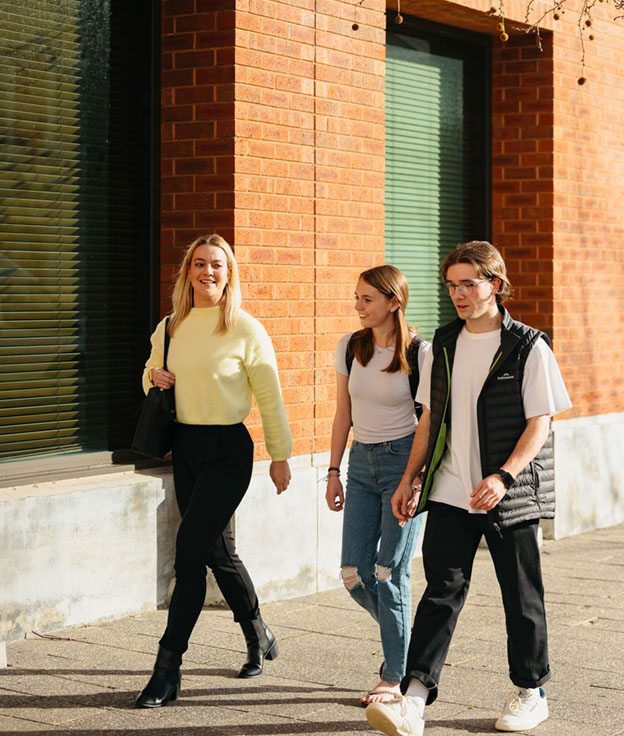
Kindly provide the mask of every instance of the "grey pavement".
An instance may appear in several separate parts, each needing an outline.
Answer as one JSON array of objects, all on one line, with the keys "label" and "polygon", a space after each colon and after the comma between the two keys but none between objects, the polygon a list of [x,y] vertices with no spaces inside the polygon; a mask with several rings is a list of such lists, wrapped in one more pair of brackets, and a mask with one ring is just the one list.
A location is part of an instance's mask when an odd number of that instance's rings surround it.
[{"label": "grey pavement", "polygon": [[[0,669],[0,734],[95,736],[101,734],[145,736],[235,736],[285,734],[373,733],[358,702],[361,694],[375,684],[382,654],[375,625],[342,588],[306,597],[263,605],[263,615],[276,634],[281,648],[279,659],[266,663],[264,676],[251,680],[237,680],[235,675],[244,658],[244,641],[228,610],[210,609],[203,611],[184,660],[181,699],[158,710],[136,710],[132,702],[148,678],[167,612],[147,611],[118,620],[32,637],[7,645],[8,667]],[[552,680],[546,685],[551,717],[533,732],[542,736],[624,736],[624,524],[567,539],[544,542],[542,555],[549,621]],[[493,725],[510,687],[506,664],[504,616],[488,551],[478,550],[471,591],[459,622],[440,683],[440,697],[427,711],[426,736],[497,733]],[[425,584],[419,558],[414,561],[413,594],[417,602]]]}]

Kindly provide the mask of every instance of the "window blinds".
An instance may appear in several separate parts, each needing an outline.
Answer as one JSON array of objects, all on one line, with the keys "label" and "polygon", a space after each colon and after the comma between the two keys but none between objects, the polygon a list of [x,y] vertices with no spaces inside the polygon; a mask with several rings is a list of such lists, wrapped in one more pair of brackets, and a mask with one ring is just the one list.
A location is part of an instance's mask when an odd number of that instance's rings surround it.
[{"label": "window blinds", "polygon": [[484,239],[485,233],[472,226],[475,220],[473,188],[481,177],[475,177],[473,152],[477,111],[466,88],[466,60],[456,53],[444,55],[428,39],[391,33],[388,37],[386,60],[386,261],[404,270],[411,289],[406,318],[429,339],[437,327],[454,318],[455,312],[448,296],[440,287],[439,264],[456,244],[471,239]]},{"label": "window blinds", "polygon": [[142,47],[132,35],[133,23],[118,21],[129,37],[119,39],[124,52],[112,55],[116,18],[107,0],[38,2],[31,0],[3,1],[0,7],[0,132],[2,147],[0,162],[0,461],[45,455],[116,449],[128,445],[133,415],[140,400],[138,381],[147,346],[147,294],[149,251],[145,235],[147,211],[144,192],[148,191],[144,143],[146,123],[140,68],[131,44]]}]

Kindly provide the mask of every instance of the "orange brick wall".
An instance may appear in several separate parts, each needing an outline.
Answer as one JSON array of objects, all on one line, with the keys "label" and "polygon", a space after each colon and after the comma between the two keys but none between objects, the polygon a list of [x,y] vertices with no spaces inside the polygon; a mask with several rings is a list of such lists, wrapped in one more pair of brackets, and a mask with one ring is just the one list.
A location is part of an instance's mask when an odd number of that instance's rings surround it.
[{"label": "orange brick wall", "polygon": [[[496,43],[494,55],[494,232],[512,266],[513,281],[520,287],[512,308],[519,318],[549,331],[574,407],[565,417],[594,415],[624,410],[624,291],[620,285],[624,276],[624,216],[621,204],[624,187],[624,143],[620,132],[624,123],[624,22],[613,23],[614,8],[597,4],[593,11],[594,41],[586,40],[586,85],[576,83],[582,72],[577,16],[570,8],[558,23],[551,20],[543,37],[544,53],[535,48],[533,37],[514,33],[507,44]],[[506,159],[518,154],[516,161]]]},{"label": "orange brick wall", "polygon": [[[350,0],[266,0],[259,2],[238,3],[236,65],[235,241],[245,284],[246,308],[261,319],[274,339],[297,454],[327,450],[334,408],[333,354],[338,337],[356,325],[350,304],[357,273],[383,259],[384,115],[383,85],[385,44],[383,1],[368,2],[366,9],[356,9]],[[360,28],[355,32],[352,27],[356,19]]]},{"label": "orange brick wall", "polygon": [[[351,300],[358,272],[383,261],[385,4],[380,0],[367,0],[366,7],[357,7],[352,0],[238,0],[227,3],[204,0],[169,0],[164,3],[163,36],[163,312],[169,308],[167,299],[182,247],[201,232],[217,230],[234,244],[241,271],[245,308],[261,320],[273,338],[297,454],[327,450],[334,407],[334,348],[341,334],[358,326]],[[248,423],[256,440],[261,436],[258,416],[253,411]],[[257,457],[266,456],[259,443]]]},{"label": "orange brick wall", "polygon": [[[350,301],[358,271],[383,261],[385,2],[378,0],[165,0],[163,7],[162,234],[163,312],[182,247],[200,233],[218,230],[234,244],[241,268],[246,309],[261,319],[274,339],[297,454],[328,450],[334,395],[333,356],[338,336],[357,326]],[[402,12],[494,36],[492,92],[492,238],[505,255],[517,293],[510,307],[514,316],[549,332],[576,408],[565,416],[624,411],[622,262],[624,154],[621,132],[624,121],[624,24],[613,24],[611,6],[595,6],[595,40],[587,47],[587,85],[575,83],[581,72],[576,20],[570,10],[561,22],[545,21],[542,54],[521,28],[526,1],[505,2],[510,40],[505,45],[496,39],[495,20],[487,15],[491,0],[402,0]],[[259,436],[258,416],[249,417],[253,435]],[[550,4],[537,1],[536,11]]]},{"label": "orange brick wall", "polygon": [[561,33],[554,33],[554,178],[554,230],[554,332],[561,365],[576,405],[573,414],[586,416],[624,410],[624,232],[624,72],[624,21],[613,23],[613,5],[598,4],[594,10],[594,32],[597,40],[587,43],[586,70],[587,83],[582,87],[577,84],[579,73],[579,48],[573,19],[567,16]]},{"label": "orange brick wall", "polygon": [[[491,0],[402,0],[402,11],[430,20],[493,35],[493,116],[492,221],[493,241],[502,249],[518,291],[509,306],[514,316],[549,332],[574,406],[564,417],[591,415],[624,411],[624,288],[624,209],[621,204],[624,186],[624,21],[613,22],[615,11],[611,3],[595,4],[593,11],[595,41],[586,41],[586,85],[576,84],[582,72],[577,22],[581,2],[572,3],[559,22],[547,17],[542,25],[543,54],[535,48],[534,36],[523,33],[527,0],[505,1],[509,42],[500,43],[495,20],[487,15]],[[534,20],[553,4],[544,0],[532,4]]]},{"label": "orange brick wall", "polygon": [[200,234],[217,231],[231,242],[234,230],[234,57],[235,25],[234,0],[162,0],[161,153],[161,313],[169,313],[171,288],[185,247]]},{"label": "orange brick wall", "polygon": [[515,318],[552,334],[553,322],[553,190],[553,64],[550,34],[544,33],[542,53],[536,46],[534,37],[516,33],[505,43],[496,41],[493,48],[492,91],[492,239],[500,248],[505,258],[511,282],[516,290],[514,299],[507,305]]}]

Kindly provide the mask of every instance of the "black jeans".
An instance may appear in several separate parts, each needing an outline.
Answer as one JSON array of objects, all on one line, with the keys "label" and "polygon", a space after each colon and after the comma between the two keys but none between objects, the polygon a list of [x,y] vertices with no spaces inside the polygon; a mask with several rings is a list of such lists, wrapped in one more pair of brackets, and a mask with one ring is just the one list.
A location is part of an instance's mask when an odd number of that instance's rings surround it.
[{"label": "black jeans", "polygon": [[175,429],[172,455],[176,498],[182,518],[176,540],[175,574],[176,580],[169,608],[167,627],[160,643],[163,647],[180,654],[186,651],[191,634],[203,606],[206,592],[206,567],[211,567],[218,585],[233,613],[236,621],[245,621],[258,616],[258,601],[253,584],[245,567],[236,553],[230,520],[245,494],[251,478],[253,462],[253,443],[244,424],[203,426],[178,424]]},{"label": "black jeans", "polygon": [[486,514],[475,514],[444,504],[430,502],[423,544],[423,561],[427,586],[416,612],[409,648],[405,676],[401,685],[404,693],[411,678],[416,678],[430,689],[428,705],[436,699],[440,674],[447,655],[454,629],[468,592],[474,559],[481,536],[485,535],[501,591],[506,619],[508,660],[511,680],[518,687],[535,688],[549,680],[551,675],[548,660],[547,633],[540,559],[537,537],[538,521],[525,522],[503,529],[503,537],[488,527]]}]

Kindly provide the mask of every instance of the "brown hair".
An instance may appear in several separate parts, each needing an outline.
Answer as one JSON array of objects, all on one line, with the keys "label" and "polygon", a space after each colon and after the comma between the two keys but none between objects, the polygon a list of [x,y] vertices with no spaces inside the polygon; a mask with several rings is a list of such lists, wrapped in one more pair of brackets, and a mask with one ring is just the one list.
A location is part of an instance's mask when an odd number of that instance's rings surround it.
[{"label": "brown hair", "polygon": [[472,241],[459,245],[446,257],[440,267],[441,280],[446,281],[448,269],[452,266],[461,263],[468,263],[473,266],[481,278],[497,278],[501,281],[496,297],[497,304],[502,304],[513,295],[513,288],[507,277],[506,266],[500,252],[487,241]]},{"label": "brown hair", "polygon": [[171,337],[179,325],[188,315],[193,305],[193,290],[189,275],[190,266],[195,250],[201,245],[212,245],[222,249],[226,257],[228,273],[228,279],[219,305],[220,309],[220,318],[214,333],[225,333],[233,327],[242,301],[237,264],[231,246],[218,234],[199,237],[189,245],[182,261],[173,291],[172,298],[173,311],[169,323],[169,333]]},{"label": "brown hair", "polygon": [[[359,278],[378,290],[389,300],[396,296],[399,306],[393,313],[394,321],[395,351],[390,364],[383,370],[390,373],[397,372],[411,373],[407,357],[407,351],[414,336],[405,319],[405,310],[408,302],[409,290],[407,279],[400,270],[389,264],[384,264],[367,270],[361,273]],[[365,328],[354,333],[354,356],[362,366],[366,366],[373,356],[375,347],[372,328]]]}]

